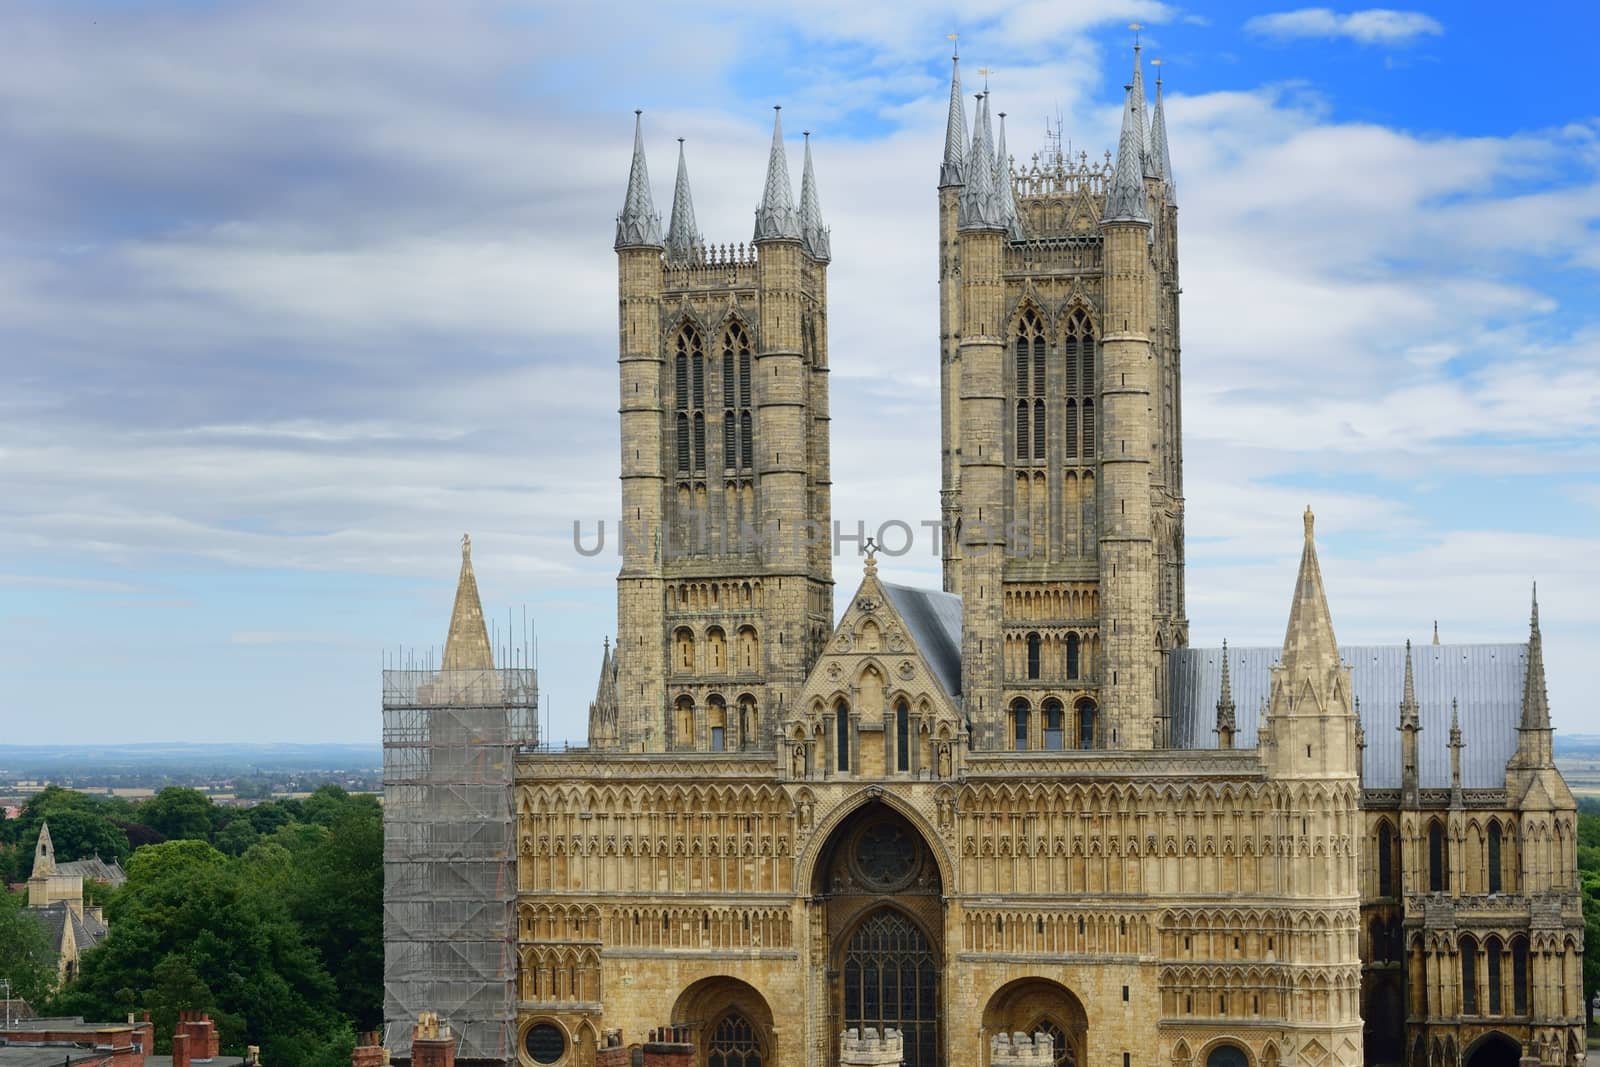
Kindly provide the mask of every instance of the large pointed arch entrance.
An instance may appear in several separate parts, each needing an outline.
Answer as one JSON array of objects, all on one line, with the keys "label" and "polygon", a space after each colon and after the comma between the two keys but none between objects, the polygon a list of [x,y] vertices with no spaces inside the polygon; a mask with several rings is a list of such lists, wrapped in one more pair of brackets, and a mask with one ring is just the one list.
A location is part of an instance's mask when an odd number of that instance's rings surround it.
[{"label": "large pointed arch entrance", "polygon": [[984,1009],[982,1034],[985,1045],[992,1036],[1003,1033],[1048,1034],[1052,1039],[1053,1067],[1079,1067],[1088,1062],[1088,1033],[1086,1012],[1079,998],[1063,985],[1048,978],[1036,977],[1015,980],[1003,986],[992,995]]},{"label": "large pointed arch entrance", "polygon": [[944,909],[939,865],[918,828],[889,805],[875,801],[862,807],[834,829],[818,858],[813,875],[814,962],[829,1004],[829,1028],[825,1037],[829,1063],[837,1063],[839,1033],[850,1028],[898,1029],[904,1040],[904,1067],[943,1067],[946,1036],[940,1023],[944,952]]}]

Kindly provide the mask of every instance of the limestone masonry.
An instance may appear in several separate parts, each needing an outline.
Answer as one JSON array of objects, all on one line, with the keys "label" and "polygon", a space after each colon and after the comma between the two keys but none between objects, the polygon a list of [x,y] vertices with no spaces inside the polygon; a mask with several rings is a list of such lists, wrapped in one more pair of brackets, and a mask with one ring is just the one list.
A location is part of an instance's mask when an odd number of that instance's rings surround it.
[{"label": "limestone masonry", "polygon": [[466,546],[444,671],[386,683],[388,1016],[400,1034],[428,1007],[457,1034],[458,1063],[595,1066],[670,1062],[677,1067],[1268,1067],[1580,1065],[1584,1056],[1575,800],[1553,765],[1537,601],[1525,643],[1340,648],[1318,562],[1311,510],[1284,533],[1304,540],[1281,649],[1190,649],[1185,605],[1177,204],[1159,80],[1150,114],[1137,50],[1114,160],[1045,152],[1015,163],[986,91],[969,117],[956,66],[937,190],[944,590],[897,585],[873,557],[835,624],[830,513],[828,287],[830,247],[807,138],[797,201],[778,120],[751,242],[708,246],[698,231],[682,145],[666,235],[654,208],[640,123],[617,232],[622,523],[616,645],[605,645],[586,749],[539,749],[525,714],[533,680],[493,663]]}]

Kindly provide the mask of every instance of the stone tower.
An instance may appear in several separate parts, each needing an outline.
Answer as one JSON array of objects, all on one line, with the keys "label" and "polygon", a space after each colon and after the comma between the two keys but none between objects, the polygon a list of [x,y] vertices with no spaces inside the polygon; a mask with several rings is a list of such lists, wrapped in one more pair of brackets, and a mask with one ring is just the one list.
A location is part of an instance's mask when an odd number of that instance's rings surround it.
[{"label": "stone tower", "polygon": [[618,580],[618,641],[595,708],[615,721],[591,725],[593,743],[633,751],[729,751],[771,746],[772,723],[801,684],[832,624],[827,382],[826,277],[830,253],[807,139],[800,201],[795,205],[780,120],[775,120],[766,180],[750,245],[705,245],[697,229],[687,167],[681,143],[672,214],[665,238],[653,207],[640,125],[615,244],[619,267],[622,480],[621,569]]},{"label": "stone tower", "polygon": [[955,68],[939,184],[943,514],[945,525],[945,588],[963,596],[962,692],[978,749],[1075,748],[1149,749],[1170,743],[1166,653],[1188,642],[1183,593],[1183,524],[1179,406],[1176,207],[1159,82],[1155,112],[1147,127],[1143,76],[1136,49],[1115,164],[1069,158],[1054,144],[1019,168],[1007,152],[1002,114],[997,147],[989,93],[979,94],[970,142]]}]

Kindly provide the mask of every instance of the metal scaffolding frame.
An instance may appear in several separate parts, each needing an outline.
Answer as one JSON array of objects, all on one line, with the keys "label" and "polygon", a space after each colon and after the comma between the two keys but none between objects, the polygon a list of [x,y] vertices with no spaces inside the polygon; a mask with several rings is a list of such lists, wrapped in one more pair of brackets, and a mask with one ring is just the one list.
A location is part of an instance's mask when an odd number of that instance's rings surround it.
[{"label": "metal scaffolding frame", "polygon": [[399,1059],[410,1059],[411,1023],[424,1011],[437,1012],[459,1037],[458,1060],[514,1064],[516,847],[512,787],[516,749],[537,743],[537,671],[532,668],[453,670],[384,670],[383,675],[384,878],[384,985],[388,1046]]}]

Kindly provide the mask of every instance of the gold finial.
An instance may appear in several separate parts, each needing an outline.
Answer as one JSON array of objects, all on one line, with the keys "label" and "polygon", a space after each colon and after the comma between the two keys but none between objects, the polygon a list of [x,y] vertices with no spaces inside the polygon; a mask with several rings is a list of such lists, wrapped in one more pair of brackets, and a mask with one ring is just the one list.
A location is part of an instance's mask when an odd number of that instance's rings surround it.
[{"label": "gold finial", "polygon": [[994,73],[994,69],[987,67],[981,67],[976,72],[984,78],[984,89],[986,94],[988,91],[988,78],[990,74]]},{"label": "gold finial", "polygon": [[952,50],[953,48],[952,58],[959,58],[959,47],[958,43],[959,33],[952,32],[946,35],[948,40],[952,41]]},{"label": "gold finial", "polygon": [[1137,51],[1140,47],[1139,33],[1144,28],[1142,24],[1134,22],[1129,24],[1128,28],[1135,33],[1135,48]]},{"label": "gold finial", "polygon": [[1161,78],[1159,69],[1163,64],[1163,60],[1160,58],[1155,58],[1151,60],[1151,66],[1157,68],[1157,73],[1156,80],[1158,87],[1161,85]]},{"label": "gold finial", "polygon": [[1315,518],[1311,507],[1307,505],[1303,517],[1305,535],[1305,539],[1308,543],[1313,541],[1314,537],[1314,524]]}]

